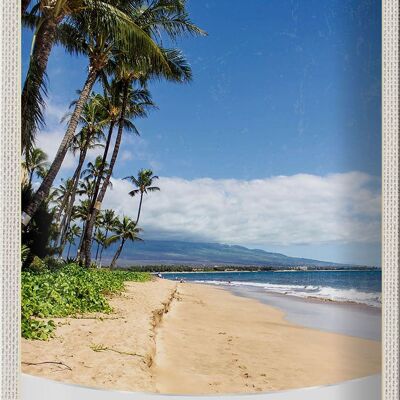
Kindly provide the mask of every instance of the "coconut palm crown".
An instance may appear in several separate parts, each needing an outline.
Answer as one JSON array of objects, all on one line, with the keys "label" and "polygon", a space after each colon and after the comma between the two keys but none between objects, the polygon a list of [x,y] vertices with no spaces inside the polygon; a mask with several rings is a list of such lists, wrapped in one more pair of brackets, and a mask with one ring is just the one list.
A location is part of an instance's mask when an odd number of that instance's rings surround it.
[{"label": "coconut palm crown", "polygon": [[133,176],[128,176],[122,179],[128,180],[137,188],[129,192],[130,197],[134,197],[140,194],[140,199],[139,203],[138,212],[135,223],[137,224],[139,220],[141,211],[143,198],[144,194],[148,194],[150,192],[160,191],[160,188],[156,186],[153,186],[153,182],[159,179],[159,176],[153,175],[153,171],[149,169],[141,169],[138,173],[137,177]]},{"label": "coconut palm crown", "polygon": [[114,256],[110,266],[111,268],[115,267],[117,259],[118,259],[122,251],[124,244],[128,241],[143,241],[138,235],[142,229],[137,227],[134,221],[125,215],[122,220],[117,223],[114,229],[115,234],[107,240],[109,244],[121,240],[121,242]]}]

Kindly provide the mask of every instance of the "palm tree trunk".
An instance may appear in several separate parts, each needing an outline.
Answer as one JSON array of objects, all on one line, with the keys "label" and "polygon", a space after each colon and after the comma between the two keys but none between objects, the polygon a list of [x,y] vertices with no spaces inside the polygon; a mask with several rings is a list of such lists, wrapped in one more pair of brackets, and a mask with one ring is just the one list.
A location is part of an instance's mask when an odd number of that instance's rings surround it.
[{"label": "palm tree trunk", "polygon": [[[102,243],[102,246],[100,251],[99,260],[100,265],[101,265],[102,255],[103,251],[105,247],[105,243]],[[108,231],[108,227],[105,232],[105,240],[107,239]]]},{"label": "palm tree trunk", "polygon": [[67,254],[67,260],[69,257],[70,251],[72,242],[69,242],[69,244]]},{"label": "palm tree trunk", "polygon": [[[98,194],[100,187],[107,158],[115,123],[113,120],[110,124],[109,130],[106,143],[104,150],[99,172],[96,180],[89,210],[89,217],[90,219],[95,207]],[[84,245],[85,247],[85,242],[82,242],[82,248],[80,248],[80,253],[85,255]],[[86,231],[82,233],[85,238],[86,235]]]},{"label": "palm tree trunk", "polygon": [[31,1],[32,0],[22,0],[21,3],[21,14],[24,14],[26,11]]},{"label": "palm tree trunk", "polygon": [[45,73],[51,51],[53,46],[58,22],[63,18],[54,18],[49,11],[50,16],[42,18],[42,22],[35,36],[35,41],[26,78],[22,92],[21,103],[21,110],[22,124],[21,128],[22,138],[22,150],[32,144],[38,122],[44,122],[37,116],[42,114],[43,100],[41,91],[44,89],[43,82],[45,77]]},{"label": "palm tree trunk", "polygon": [[81,236],[80,238],[79,245],[77,249],[77,252],[76,259],[79,260],[81,255],[81,251],[80,251],[83,241],[84,238],[83,233],[85,231],[86,227],[86,222],[83,224]]},{"label": "palm tree trunk", "polygon": [[111,269],[115,268],[115,266],[116,262],[120,255],[122,251],[125,241],[123,238],[122,241],[115,254],[110,266]]},{"label": "palm tree trunk", "polygon": [[97,262],[98,257],[99,253],[100,241],[97,242],[97,246],[95,260]]},{"label": "palm tree trunk", "polygon": [[74,174],[75,178],[73,182],[73,186],[71,190],[69,201],[61,223],[62,229],[60,239],[60,251],[61,255],[65,246],[67,237],[67,233],[69,228],[72,217],[73,206],[74,206],[77,188],[78,186],[81,170],[85,160],[87,152],[86,148],[80,155],[78,165]]},{"label": "palm tree trunk", "polygon": [[22,222],[25,227],[29,222],[37,210],[41,203],[48,195],[55,179],[61,167],[61,166],[75,133],[83,107],[86,102],[98,75],[98,71],[90,66],[89,69],[89,73],[72,115],[66,132],[53,162],[46,177],[43,180],[38,190],[30,203],[24,211],[22,215]]},{"label": "palm tree trunk", "polygon": [[140,200],[139,205],[137,217],[135,223],[135,225],[137,225],[139,220],[141,211],[143,196],[143,192],[141,192]]},{"label": "palm tree trunk", "polygon": [[[63,244],[62,250],[60,255],[61,257],[66,241],[66,236],[69,226],[71,219],[72,211],[73,203],[74,205],[76,191],[82,166],[84,162],[86,155],[82,156],[82,153],[80,153],[78,164],[72,177],[73,184],[71,189],[66,188],[67,190],[64,196],[63,200],[57,213],[54,219],[54,221],[57,226],[57,235],[54,241],[56,243],[58,242],[60,247]],[[62,224],[58,224],[61,218],[62,212],[65,210],[61,223]]]},{"label": "palm tree trunk", "polygon": [[90,266],[91,249],[92,241],[92,235],[95,221],[98,214],[101,208],[101,204],[103,200],[107,190],[113,170],[118,154],[121,142],[123,131],[125,116],[127,105],[128,91],[129,87],[129,83],[126,83],[124,87],[122,104],[117,136],[110,162],[107,175],[104,180],[100,191],[98,197],[93,197],[94,206],[90,215],[90,218],[86,227],[84,244],[85,266],[88,267]]},{"label": "palm tree trunk", "polygon": [[[55,217],[55,222],[58,223],[61,217],[62,213],[67,205],[68,201],[69,202],[72,190],[73,189],[69,190],[67,186],[66,188],[66,192],[63,199],[62,203]],[[79,165],[81,161],[81,153],[79,159],[77,168],[76,168],[72,177],[72,182],[74,183],[78,176],[78,182],[80,173]],[[84,161],[83,159],[82,164]]]},{"label": "palm tree trunk", "polygon": [[32,187],[31,186],[32,183],[34,170],[32,169],[29,174],[29,178],[28,187]]}]

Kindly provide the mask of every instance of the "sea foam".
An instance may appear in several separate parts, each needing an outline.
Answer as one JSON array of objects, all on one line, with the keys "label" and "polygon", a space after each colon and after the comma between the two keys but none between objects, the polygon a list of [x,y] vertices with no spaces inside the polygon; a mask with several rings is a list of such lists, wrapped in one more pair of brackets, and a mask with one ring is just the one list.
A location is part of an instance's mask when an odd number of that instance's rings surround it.
[{"label": "sea foam", "polygon": [[365,292],[354,289],[343,289],[326,286],[306,285],[291,285],[264,283],[256,282],[236,281],[198,280],[194,282],[216,285],[227,286],[244,286],[261,288],[268,292],[294,296],[304,298],[315,298],[325,300],[340,302],[349,302],[366,305],[374,307],[381,307],[381,293],[375,292]]}]

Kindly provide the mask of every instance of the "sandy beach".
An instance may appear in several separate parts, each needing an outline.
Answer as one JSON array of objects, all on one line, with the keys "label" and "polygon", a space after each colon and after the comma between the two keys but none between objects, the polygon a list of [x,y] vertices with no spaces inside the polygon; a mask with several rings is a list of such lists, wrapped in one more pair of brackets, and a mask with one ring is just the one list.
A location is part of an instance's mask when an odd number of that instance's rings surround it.
[{"label": "sandy beach", "polygon": [[159,280],[145,283],[128,283],[124,293],[110,299],[114,312],[108,315],[89,315],[78,319],[68,318],[58,319],[56,337],[47,342],[22,340],[22,372],[61,381],[96,387],[135,391],[184,394],[238,393],[264,392],[337,383],[343,381],[379,373],[381,353],[380,342],[311,329],[286,321],[283,311],[252,299],[237,296],[225,290],[203,285],[181,283],[165,280]]}]

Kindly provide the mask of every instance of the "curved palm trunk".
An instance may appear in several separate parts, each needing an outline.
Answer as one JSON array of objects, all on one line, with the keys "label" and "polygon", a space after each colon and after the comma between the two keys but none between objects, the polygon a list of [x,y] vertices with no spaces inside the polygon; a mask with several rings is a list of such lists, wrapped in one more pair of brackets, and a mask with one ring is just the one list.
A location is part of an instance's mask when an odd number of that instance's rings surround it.
[{"label": "curved palm trunk", "polygon": [[85,231],[85,239],[83,244],[84,248],[83,249],[85,265],[86,267],[90,267],[91,257],[91,250],[93,229],[96,218],[101,208],[101,204],[105,196],[118,154],[121,142],[125,117],[125,112],[126,112],[129,83],[126,83],[124,88],[121,112],[116,140],[111,158],[107,175],[104,180],[101,189],[97,198],[94,195],[92,204],[93,206]]},{"label": "curved palm trunk", "polygon": [[139,205],[137,217],[135,223],[135,225],[137,225],[140,217],[141,210],[143,198],[143,192],[141,192],[140,200]]},{"label": "curved palm trunk", "polygon": [[[44,18],[35,36],[35,41],[28,71],[22,92],[21,103],[21,116],[22,123],[21,127],[22,139],[22,152],[33,140],[37,123],[34,117],[35,114],[40,116],[43,105],[42,93],[41,92],[49,57],[54,43],[57,26],[62,17],[56,18],[50,16]],[[32,112],[34,109],[36,112]]]},{"label": "curved palm trunk", "polygon": [[25,227],[29,222],[41,203],[48,195],[55,179],[61,167],[61,166],[75,133],[83,107],[86,102],[98,75],[98,71],[90,66],[89,69],[89,73],[79,98],[76,104],[67,129],[58,151],[48,173],[42,182],[38,190],[32,200],[22,214],[22,223]]},{"label": "curved palm trunk", "polygon": [[115,268],[116,262],[120,255],[122,251],[125,241],[125,239],[122,239],[121,243],[116,252],[110,265],[110,268]]},{"label": "curved palm trunk", "polygon": [[74,174],[74,180],[66,210],[64,214],[63,219],[61,225],[62,227],[60,239],[60,254],[62,254],[66,243],[67,237],[67,233],[71,222],[72,216],[73,207],[75,202],[77,188],[78,186],[80,174],[86,157],[87,151],[87,147],[80,154],[78,165]]}]

